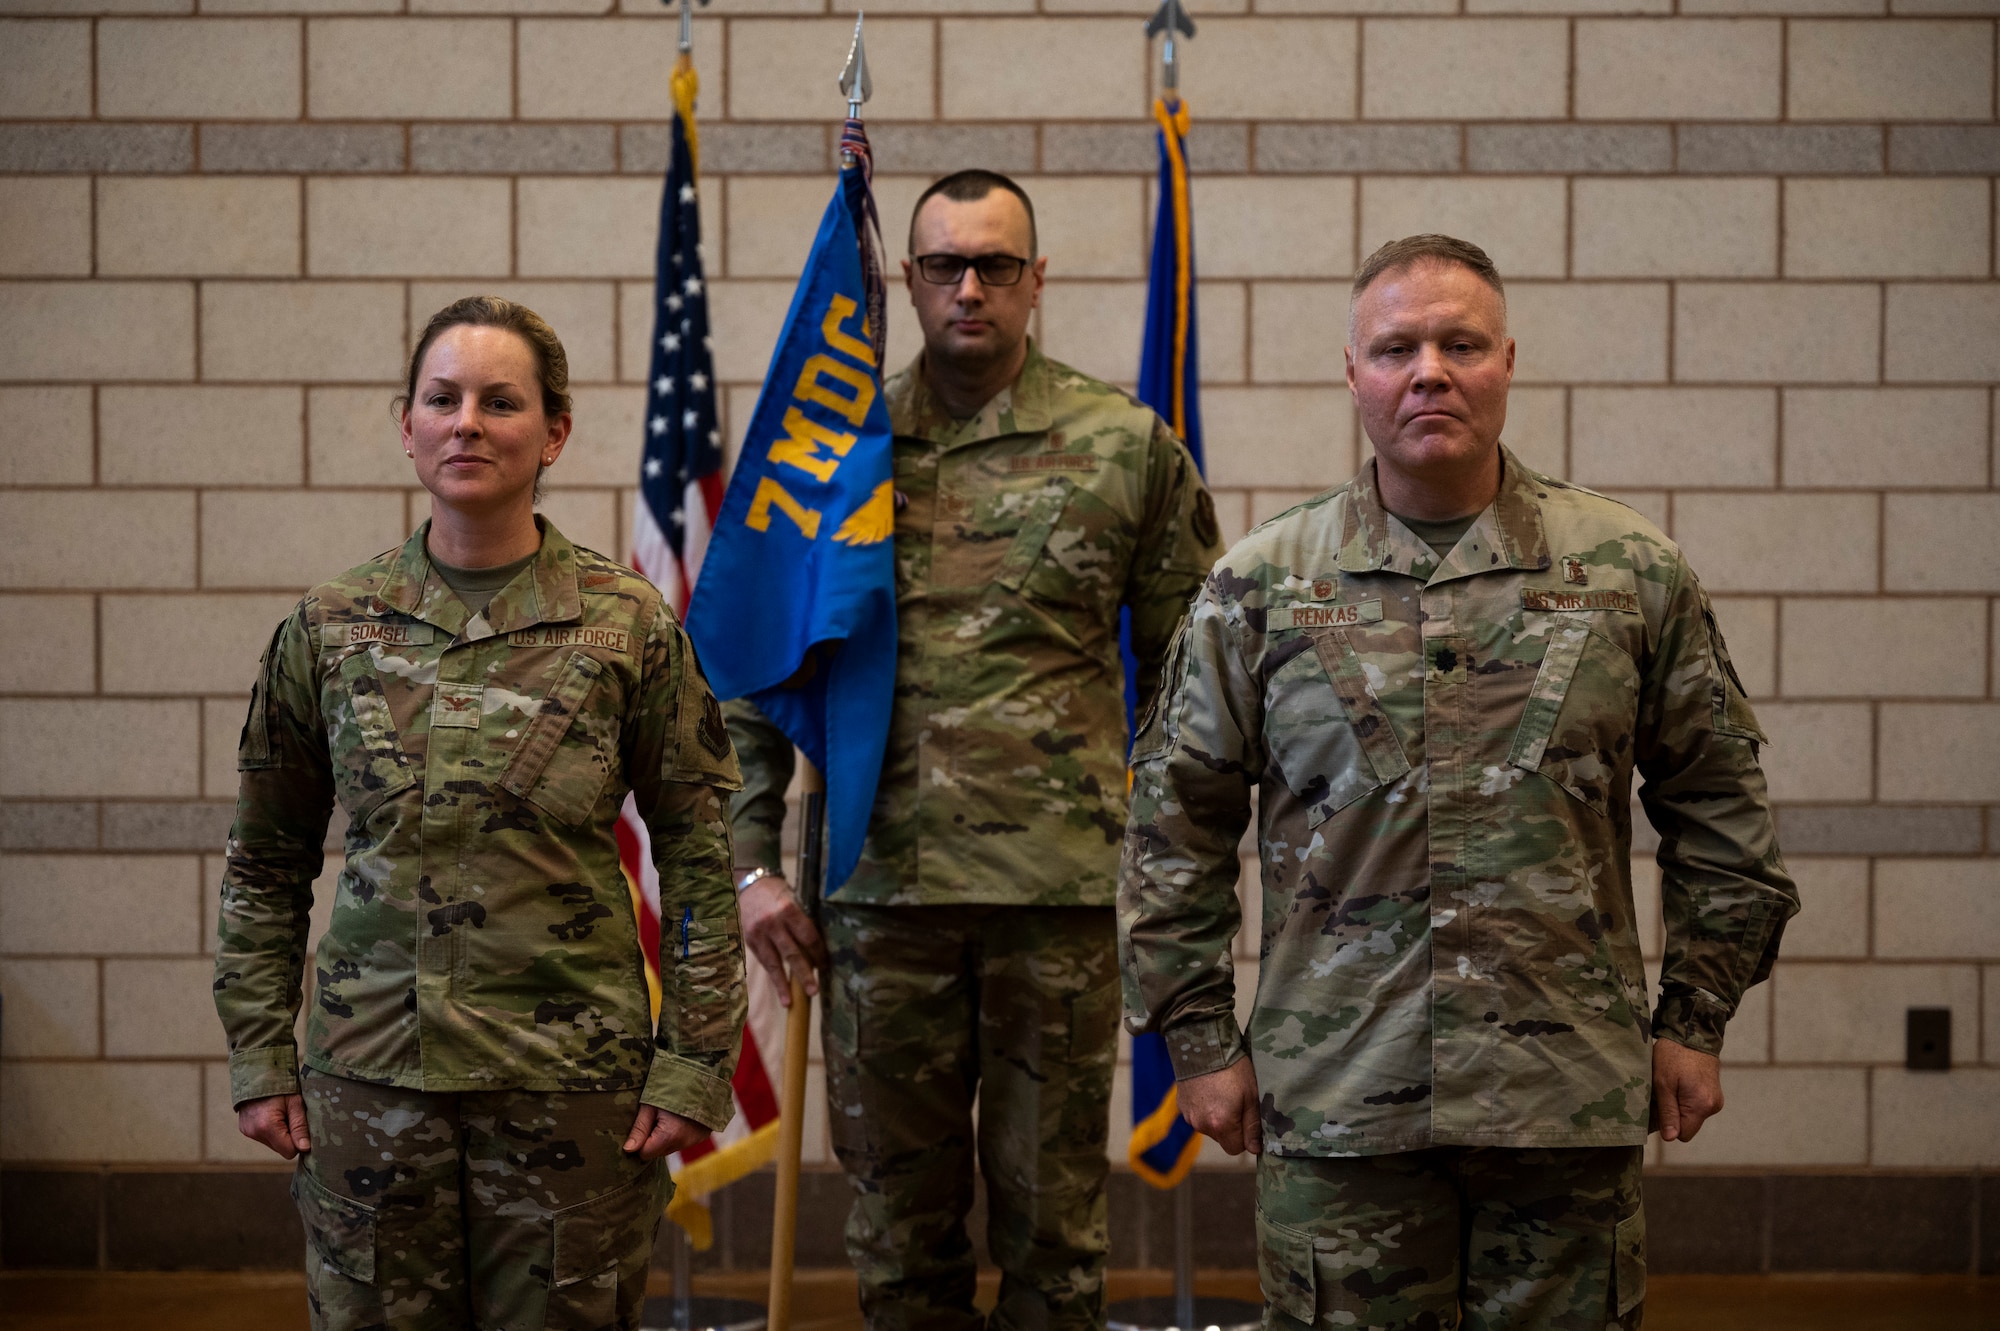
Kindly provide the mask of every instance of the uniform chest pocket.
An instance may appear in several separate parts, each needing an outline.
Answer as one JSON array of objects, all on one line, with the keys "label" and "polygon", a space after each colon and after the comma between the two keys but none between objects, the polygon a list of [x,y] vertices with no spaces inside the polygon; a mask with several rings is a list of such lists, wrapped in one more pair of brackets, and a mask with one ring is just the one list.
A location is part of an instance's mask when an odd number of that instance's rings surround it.
[{"label": "uniform chest pocket", "polygon": [[1263,739],[1272,772],[1307,810],[1308,827],[1314,827],[1370,792],[1406,774],[1412,768],[1391,723],[1372,693],[1352,646],[1343,630],[1313,630],[1267,683]]},{"label": "uniform chest pocket", "polygon": [[419,766],[404,748],[380,673],[376,669],[368,649],[361,648],[341,657],[329,682],[331,696],[322,699],[322,712],[328,719],[329,749],[333,762],[337,797],[353,823],[361,823],[386,800],[417,783]]},{"label": "uniform chest pocket", "polygon": [[582,651],[572,651],[539,704],[500,780],[501,788],[530,801],[567,826],[580,825],[591,813],[606,786],[616,745],[593,733],[589,724],[577,725],[608,667]]},{"label": "uniform chest pocket", "polygon": [[1629,781],[1640,680],[1637,666],[1623,649],[1580,622],[1559,622],[1551,631],[1548,646],[1522,714],[1508,758],[1511,765],[1542,774],[1598,814],[1607,815]]},{"label": "uniform chest pocket", "polygon": [[1037,496],[1001,562],[994,581],[1000,587],[1042,603],[1073,609],[1099,609],[1115,602],[1123,583],[1131,540],[1125,523],[1112,505],[1068,476],[1051,480]]}]

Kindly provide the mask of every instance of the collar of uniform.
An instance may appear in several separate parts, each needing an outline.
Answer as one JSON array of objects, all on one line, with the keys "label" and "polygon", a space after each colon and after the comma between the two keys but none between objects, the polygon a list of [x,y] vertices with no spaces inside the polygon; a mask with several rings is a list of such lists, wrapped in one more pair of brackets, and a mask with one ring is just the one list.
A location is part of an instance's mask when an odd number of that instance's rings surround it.
[{"label": "collar of uniform", "polygon": [[[1337,566],[1344,572],[1385,569],[1434,582],[1499,568],[1544,569],[1551,564],[1539,501],[1548,496],[1538,481],[1503,444],[1500,449],[1503,469],[1500,491],[1440,566],[1438,558],[1426,543],[1390,513],[1381,502],[1376,460],[1371,456],[1351,484]],[[1470,558],[1464,553],[1476,546],[1490,555],[1485,559]]]},{"label": "collar of uniform", "polygon": [[889,382],[888,391],[893,430],[900,435],[915,436],[954,448],[1008,435],[1042,433],[1052,425],[1053,374],[1034,338],[1029,338],[1024,366],[1014,382],[1001,390],[969,420],[954,420],[931,389],[924,374],[921,355]]},{"label": "collar of uniform", "polygon": [[578,585],[575,548],[545,516],[534,516],[543,538],[535,560],[493,598],[483,615],[494,634],[508,633],[540,623],[564,623],[581,619],[581,601]]},{"label": "collar of uniform", "polygon": [[[483,617],[485,631],[472,634],[476,638],[514,631],[540,622],[569,622],[581,618],[581,601],[577,584],[575,547],[543,516],[534,517],[543,539],[535,560],[494,597]],[[435,571],[425,544],[431,523],[427,519],[402,547],[378,597],[389,607],[445,630],[455,638],[466,632],[471,619],[462,601]]]}]

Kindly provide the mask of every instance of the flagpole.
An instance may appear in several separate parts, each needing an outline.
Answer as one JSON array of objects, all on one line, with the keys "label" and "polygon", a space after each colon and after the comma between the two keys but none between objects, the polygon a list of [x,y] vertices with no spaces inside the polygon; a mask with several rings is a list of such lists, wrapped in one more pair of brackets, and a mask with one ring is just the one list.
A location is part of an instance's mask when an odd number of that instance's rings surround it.
[{"label": "flagpole", "polygon": [[[790,1006],[788,1010],[781,1089],[769,1289],[767,1305],[768,1331],[790,1331],[811,1005],[802,980],[790,977]],[[815,916],[822,874],[823,844],[824,778],[818,769],[803,757],[800,855],[794,888],[808,914]]]},{"label": "flagpole", "polygon": [[[811,1007],[801,980],[793,976],[783,1065],[767,1331],[789,1331],[790,1326],[807,1060]],[[825,786],[823,774],[803,754],[800,855],[795,886],[802,907],[817,925],[823,881]],[[863,16],[857,12],[853,41],[838,86],[848,102],[848,120],[855,121],[873,92],[863,41]],[[842,169],[856,165],[856,154],[843,150]]]},{"label": "flagpole", "polygon": [[[1160,97],[1154,104],[1162,159],[1146,342],[1138,394],[1175,428],[1200,466],[1198,415],[1193,406],[1197,384],[1188,366],[1193,348],[1193,254],[1184,143],[1189,121],[1179,93],[1181,45],[1197,31],[1181,0],[1162,0],[1145,27],[1146,41],[1162,36],[1159,72]],[[1240,1300],[1199,1296],[1195,1290],[1195,1210],[1193,1160],[1202,1138],[1194,1136],[1170,1171],[1144,1160],[1146,1153],[1173,1139],[1171,1122],[1177,1098],[1170,1084],[1151,1111],[1136,1103],[1132,1161],[1147,1181],[1173,1192],[1172,1295],[1124,1299],[1107,1307],[1107,1331],[1179,1331],[1199,1327],[1214,1331],[1254,1331],[1262,1316],[1261,1306]],[[1166,1072],[1167,1054],[1155,1035],[1150,1046],[1135,1046],[1134,1069],[1140,1069],[1145,1052]],[[1164,347],[1153,315],[1156,308],[1172,310]],[[1170,367],[1164,383],[1146,370],[1160,352]],[[1172,283],[1162,288],[1162,262]],[[1158,1130],[1149,1142],[1140,1129]]]}]

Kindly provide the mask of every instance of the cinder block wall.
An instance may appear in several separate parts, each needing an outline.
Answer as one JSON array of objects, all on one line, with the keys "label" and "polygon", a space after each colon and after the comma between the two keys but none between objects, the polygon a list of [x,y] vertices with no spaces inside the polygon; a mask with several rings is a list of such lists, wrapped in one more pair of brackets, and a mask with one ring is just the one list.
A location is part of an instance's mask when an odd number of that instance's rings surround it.
[{"label": "cinder block wall", "polygon": [[[1210,472],[1230,536],[1353,472],[1364,447],[1339,377],[1347,277],[1383,239],[1438,228],[1485,244],[1508,275],[1520,360],[1508,440],[1531,463],[1626,499],[1684,543],[1709,586],[1765,725],[1784,842],[1807,899],[1778,971],[1731,1028],[1726,1113],[1690,1145],[1654,1152],[1661,1196],[1710,1239],[1692,1266],[1992,1265],[2000,1195],[1979,1178],[2000,1161],[2000,712],[1994,698],[2000,519],[1993,450],[2000,311],[1995,265],[1995,29],[1992,0],[1221,0],[1187,48]],[[227,1262],[233,1248],[157,1218],[227,1207],[265,1158],[235,1135],[206,960],[246,689],[268,630],[305,585],[399,540],[426,512],[393,440],[387,408],[413,328],[454,295],[496,289],[538,307],[566,338],[579,388],[577,438],[555,474],[546,509],[574,539],[616,553],[628,543],[674,18],[643,0],[198,0],[0,0],[0,598],[0,1181],[9,1262]],[[869,24],[880,198],[895,254],[912,199],[933,174],[975,163],[1018,174],[1037,198],[1053,278],[1037,328],[1052,354],[1125,384],[1135,379],[1154,168],[1143,0],[888,0]],[[851,0],[723,0],[697,20],[708,268],[728,428],[739,434],[829,182]],[[1871,1199],[1932,1223],[1909,1249],[1796,1239],[1798,1225]],[[1953,1009],[1953,1071],[1902,1070],[1904,1009]],[[891,355],[914,354],[916,330],[898,306]]]}]

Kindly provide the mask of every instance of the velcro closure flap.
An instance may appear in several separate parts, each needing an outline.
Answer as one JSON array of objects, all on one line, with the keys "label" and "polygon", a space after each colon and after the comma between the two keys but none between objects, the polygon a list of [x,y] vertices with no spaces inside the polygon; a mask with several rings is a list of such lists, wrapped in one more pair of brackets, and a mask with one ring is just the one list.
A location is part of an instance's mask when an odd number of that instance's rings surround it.
[{"label": "velcro closure flap", "polygon": [[994,582],[1009,591],[1019,592],[1068,504],[1074,485],[1068,477],[1055,479],[1035,500],[995,574]]}]

